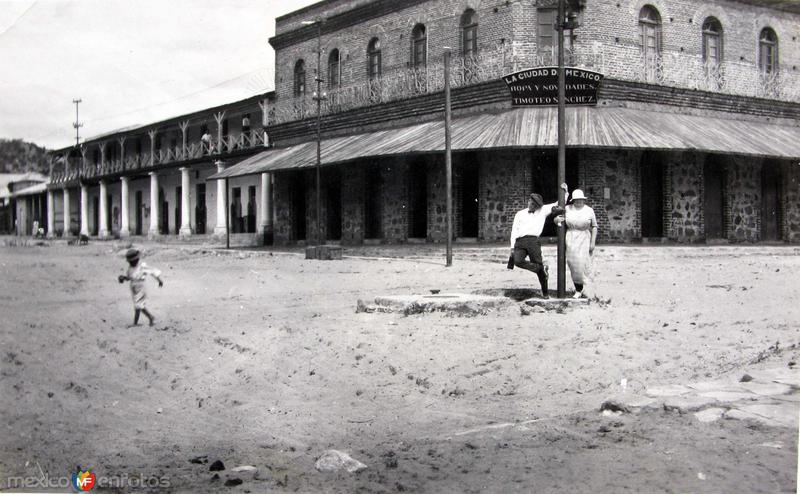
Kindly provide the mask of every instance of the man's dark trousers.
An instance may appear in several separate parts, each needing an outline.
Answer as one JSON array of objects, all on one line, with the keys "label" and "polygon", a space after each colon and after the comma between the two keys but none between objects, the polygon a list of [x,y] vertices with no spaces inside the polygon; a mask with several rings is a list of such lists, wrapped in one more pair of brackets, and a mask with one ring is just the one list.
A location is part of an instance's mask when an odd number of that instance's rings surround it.
[{"label": "man's dark trousers", "polygon": [[[531,271],[537,274],[541,287],[543,296],[548,295],[548,277],[544,267],[539,237],[530,235],[517,238],[514,247],[514,263],[517,267]],[[530,262],[525,259],[530,257]]]}]

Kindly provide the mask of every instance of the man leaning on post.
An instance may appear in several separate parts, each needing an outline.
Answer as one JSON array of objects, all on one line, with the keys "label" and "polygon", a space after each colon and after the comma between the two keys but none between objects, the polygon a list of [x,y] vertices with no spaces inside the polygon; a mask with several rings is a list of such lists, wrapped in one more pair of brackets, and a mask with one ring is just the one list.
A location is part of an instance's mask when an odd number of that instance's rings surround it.
[{"label": "man leaning on post", "polygon": [[[548,268],[543,261],[541,250],[540,236],[548,217],[563,213],[562,209],[558,207],[558,203],[543,204],[542,196],[534,192],[529,196],[528,207],[517,212],[514,218],[511,234],[511,255],[513,259],[513,266],[509,261],[509,268],[517,267],[528,270],[536,274],[540,282],[543,299],[549,298],[548,289]],[[561,187],[566,193],[568,189],[566,184],[562,184]]]}]

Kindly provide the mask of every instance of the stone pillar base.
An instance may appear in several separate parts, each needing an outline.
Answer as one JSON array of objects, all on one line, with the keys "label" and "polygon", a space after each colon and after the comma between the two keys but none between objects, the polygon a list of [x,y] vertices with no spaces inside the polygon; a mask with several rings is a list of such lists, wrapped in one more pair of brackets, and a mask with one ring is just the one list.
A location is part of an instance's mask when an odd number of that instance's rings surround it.
[{"label": "stone pillar base", "polygon": [[131,236],[131,234],[129,230],[120,230],[119,233],[120,238],[126,238]]},{"label": "stone pillar base", "polygon": [[179,237],[183,238],[192,236],[192,231],[190,227],[181,227],[179,231]]},{"label": "stone pillar base", "polygon": [[150,230],[149,232],[148,230],[147,238],[150,239],[157,239],[161,237],[162,235],[156,230]]},{"label": "stone pillar base", "polygon": [[227,232],[227,228],[223,226],[224,227],[215,227],[213,233],[215,236],[219,236],[223,237],[225,236]]},{"label": "stone pillar base", "polygon": [[107,230],[101,230],[99,233],[98,237],[101,239],[107,239],[111,237],[111,232]]}]

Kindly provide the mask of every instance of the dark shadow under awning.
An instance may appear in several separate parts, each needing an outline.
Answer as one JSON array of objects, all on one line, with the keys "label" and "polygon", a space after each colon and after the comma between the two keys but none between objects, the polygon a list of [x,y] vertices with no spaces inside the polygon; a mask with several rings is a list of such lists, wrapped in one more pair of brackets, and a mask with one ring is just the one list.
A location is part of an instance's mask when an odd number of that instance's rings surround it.
[{"label": "dark shadow under awning", "polygon": [[[664,150],[694,150],[707,152],[792,159],[800,157],[800,126],[783,125],[751,121],[623,108],[585,107],[570,107],[566,112],[567,147]],[[557,110],[553,107],[528,107],[502,112],[461,117],[452,121],[452,151],[462,151],[487,149],[557,147]],[[321,163],[325,166],[364,158],[444,151],[444,123],[442,119],[406,127],[348,136],[329,138],[322,140]],[[275,171],[311,167],[316,164],[316,140],[288,147],[264,151],[210,177],[215,180]]]}]

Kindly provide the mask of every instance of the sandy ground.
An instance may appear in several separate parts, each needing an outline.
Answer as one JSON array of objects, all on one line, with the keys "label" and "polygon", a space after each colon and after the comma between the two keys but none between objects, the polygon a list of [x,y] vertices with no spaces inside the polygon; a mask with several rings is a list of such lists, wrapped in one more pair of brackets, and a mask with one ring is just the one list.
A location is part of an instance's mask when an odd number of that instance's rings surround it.
[{"label": "sandy ground", "polygon": [[[517,305],[472,318],[439,313],[412,315],[355,312],[357,299],[378,295],[536,286],[532,273],[505,270],[506,247],[458,246],[453,268],[443,267],[443,246],[347,249],[344,261],[305,261],[298,251],[220,254],[201,247],[145,245],[145,262],[164,271],[165,287],[149,284],[149,306],[158,318],[156,327],[132,327],[132,306],[127,286],[116,283],[125,268],[123,244],[107,242],[81,246],[0,246],[0,424],[0,491],[7,487],[6,477],[46,474],[51,477],[70,475],[79,466],[106,477],[121,475],[155,477],[169,484],[158,492],[551,492],[795,492],[798,431],[738,419],[701,423],[691,414],[662,410],[608,417],[598,412],[605,398],[643,392],[648,386],[686,383],[796,362],[800,353],[799,248],[758,246],[683,247],[601,246],[596,253],[591,294],[605,301],[562,313],[553,311],[522,316]],[[317,472],[313,463],[327,448],[346,452],[369,467],[358,474]],[[208,466],[219,458],[227,468],[214,480]],[[255,465],[258,474],[231,472],[238,465]],[[491,427],[495,424],[536,420],[517,427]],[[223,487],[233,476],[244,481],[240,486]],[[554,267],[554,248],[547,246],[544,253]]]}]

